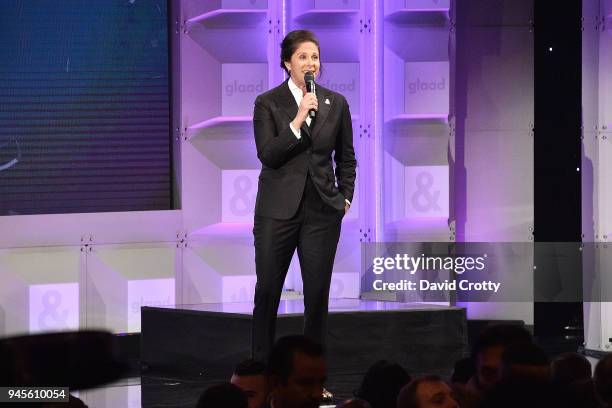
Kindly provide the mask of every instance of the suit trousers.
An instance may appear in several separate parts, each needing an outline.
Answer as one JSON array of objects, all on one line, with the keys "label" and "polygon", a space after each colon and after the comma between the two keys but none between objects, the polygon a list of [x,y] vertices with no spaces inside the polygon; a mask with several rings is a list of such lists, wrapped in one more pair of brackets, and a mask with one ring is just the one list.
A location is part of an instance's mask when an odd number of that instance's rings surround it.
[{"label": "suit trousers", "polygon": [[340,233],[344,210],[340,211],[322,201],[309,175],[306,178],[304,191],[298,210],[292,218],[284,220],[255,216],[253,232],[254,236],[257,283],[256,282],[252,327],[252,357],[259,360],[266,361],[275,339],[276,318],[283,286],[291,260],[296,249],[298,254],[303,284],[304,306],[304,334],[319,343],[325,344],[329,292],[333,265]]}]

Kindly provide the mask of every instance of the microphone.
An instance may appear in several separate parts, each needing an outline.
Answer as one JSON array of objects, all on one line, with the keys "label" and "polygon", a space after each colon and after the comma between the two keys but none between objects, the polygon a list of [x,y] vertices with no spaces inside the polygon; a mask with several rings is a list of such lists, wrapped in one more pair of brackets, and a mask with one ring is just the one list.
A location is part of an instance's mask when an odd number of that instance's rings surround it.
[{"label": "microphone", "polygon": [[[308,93],[313,93],[316,97],[316,86],[314,80],[314,76],[312,72],[311,71],[307,71],[304,76],[304,80],[306,85],[306,88]],[[315,118],[316,114],[316,110],[312,109],[308,111],[311,118]]]}]

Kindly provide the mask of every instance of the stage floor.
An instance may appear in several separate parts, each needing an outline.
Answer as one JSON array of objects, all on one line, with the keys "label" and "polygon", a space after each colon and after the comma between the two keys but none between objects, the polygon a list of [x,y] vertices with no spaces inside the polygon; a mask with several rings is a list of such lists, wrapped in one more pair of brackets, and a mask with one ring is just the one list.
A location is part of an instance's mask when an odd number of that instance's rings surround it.
[{"label": "stage floor", "polygon": [[[435,303],[407,303],[384,301],[380,301],[357,299],[329,299],[329,313],[336,313],[363,312],[405,311],[448,310],[452,309],[457,310],[462,309],[447,304]],[[231,303],[209,303],[182,305],[161,306],[155,307],[161,309],[169,309],[178,310],[186,312],[190,311],[197,312],[208,312],[251,316],[253,309],[253,302],[233,302]],[[303,301],[300,299],[293,299],[289,300],[281,300],[278,311],[278,315],[301,315],[304,311]]]}]

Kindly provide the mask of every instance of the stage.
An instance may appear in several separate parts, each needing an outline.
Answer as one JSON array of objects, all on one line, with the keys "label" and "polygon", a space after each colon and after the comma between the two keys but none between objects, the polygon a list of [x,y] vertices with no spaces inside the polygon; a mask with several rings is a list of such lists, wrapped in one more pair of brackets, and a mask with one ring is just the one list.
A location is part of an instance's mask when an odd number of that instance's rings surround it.
[{"label": "stage", "polygon": [[[466,311],[462,308],[428,304],[389,302],[354,299],[331,299],[329,309],[327,351],[328,373],[333,374],[351,374],[364,373],[371,364],[382,358],[402,364],[411,374],[422,373],[437,373],[449,375],[455,362],[465,356],[467,345]],[[146,373],[177,375],[204,375],[210,378],[227,379],[231,375],[233,366],[250,356],[252,302],[238,303],[218,303],[142,308],[141,359]],[[277,325],[277,336],[301,333],[303,321],[303,300],[281,300]]]}]

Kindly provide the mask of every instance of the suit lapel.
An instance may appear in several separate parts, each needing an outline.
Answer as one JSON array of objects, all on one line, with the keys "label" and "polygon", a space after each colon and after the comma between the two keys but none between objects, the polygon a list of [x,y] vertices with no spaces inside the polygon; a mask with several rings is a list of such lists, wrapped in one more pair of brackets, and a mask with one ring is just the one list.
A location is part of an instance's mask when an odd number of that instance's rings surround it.
[{"label": "suit lapel", "polygon": [[278,106],[282,108],[287,115],[290,120],[294,119],[297,113],[298,109],[295,99],[288,87],[288,80],[286,80],[280,85],[279,85],[274,93],[274,98],[276,101]]},{"label": "suit lapel", "polygon": [[[322,90],[317,93],[318,109],[315,123],[314,128],[312,131],[312,136],[314,139],[318,135],[329,113],[331,106],[333,103],[333,97]],[[325,103],[326,99],[330,103]]]},{"label": "suit lapel", "polygon": [[[296,116],[298,111],[298,107],[295,101],[295,99],[289,88],[287,79],[279,86],[274,94],[274,98],[278,104],[287,115],[291,122]],[[312,132],[307,126],[306,122],[303,122],[300,130],[305,133],[310,137]]]}]

